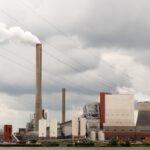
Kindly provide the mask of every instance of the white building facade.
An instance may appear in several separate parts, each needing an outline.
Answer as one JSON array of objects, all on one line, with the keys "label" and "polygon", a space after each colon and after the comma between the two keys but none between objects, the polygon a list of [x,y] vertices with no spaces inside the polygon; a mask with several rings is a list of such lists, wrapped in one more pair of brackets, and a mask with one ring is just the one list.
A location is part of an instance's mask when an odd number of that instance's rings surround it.
[{"label": "white building facade", "polygon": [[115,94],[111,95],[112,94],[108,95],[106,93],[105,98],[105,121],[104,126],[134,126],[134,99],[133,95],[119,95],[121,94],[113,95]]},{"label": "white building facade", "polygon": [[47,124],[47,120],[43,119],[40,119],[39,122],[39,137],[41,138],[45,138],[47,134],[46,131]]}]

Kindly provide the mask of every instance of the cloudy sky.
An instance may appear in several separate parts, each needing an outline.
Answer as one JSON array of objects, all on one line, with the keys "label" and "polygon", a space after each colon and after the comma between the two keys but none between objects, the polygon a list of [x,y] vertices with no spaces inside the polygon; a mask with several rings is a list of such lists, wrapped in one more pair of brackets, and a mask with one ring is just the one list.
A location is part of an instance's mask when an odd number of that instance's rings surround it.
[{"label": "cloudy sky", "polygon": [[61,111],[61,89],[65,86],[67,93],[67,119],[71,119],[75,115],[79,115],[84,104],[97,101],[100,90],[115,93],[130,93],[135,94],[136,101],[149,101],[150,89],[149,91],[150,83],[149,77],[150,73],[150,20],[150,0],[144,0],[141,1],[133,0],[54,0],[0,0],[0,125],[7,123],[13,124],[15,130],[19,127],[25,127],[26,123],[30,120],[31,115],[34,111],[35,95],[35,43],[40,42],[43,44],[43,107],[47,110],[49,119],[56,118],[60,121]]}]

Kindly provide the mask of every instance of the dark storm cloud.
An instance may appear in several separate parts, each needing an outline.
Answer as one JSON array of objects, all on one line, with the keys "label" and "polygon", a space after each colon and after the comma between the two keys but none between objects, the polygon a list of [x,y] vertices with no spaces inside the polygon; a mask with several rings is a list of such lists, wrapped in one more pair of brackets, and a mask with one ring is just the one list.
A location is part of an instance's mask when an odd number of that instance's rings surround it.
[{"label": "dark storm cloud", "polygon": [[[96,33],[89,33],[85,31],[83,34],[81,30],[81,38],[85,41],[85,45],[88,47],[116,47],[129,49],[134,48],[141,49],[145,49],[150,48],[150,46],[149,42],[150,36],[149,29],[145,29],[145,27],[138,27],[137,23],[136,22],[131,24],[129,23],[125,26],[119,28],[115,31],[111,31],[108,33],[104,34],[100,32],[97,31]],[[144,29],[145,31],[142,30]]]},{"label": "dark storm cloud", "polygon": [[91,3],[91,7],[87,13],[87,15],[80,20],[78,21],[76,25],[71,27],[72,29],[72,34],[76,34],[85,42],[85,46],[90,47],[120,47],[128,49],[131,48],[137,48],[139,49],[144,48],[149,48],[150,46],[149,42],[150,36],[150,23],[148,20],[150,19],[149,14],[149,8],[147,7],[150,3],[148,1],[144,1],[141,5],[141,2],[133,1],[122,1],[114,0],[116,1],[111,1],[105,0],[107,1],[95,1]]},{"label": "dark storm cloud", "polygon": [[32,86],[28,86],[30,85],[26,86],[22,85],[12,84],[5,82],[0,81],[0,92],[2,93],[6,93],[10,95],[17,96],[24,94],[33,94],[34,92],[34,87]]}]

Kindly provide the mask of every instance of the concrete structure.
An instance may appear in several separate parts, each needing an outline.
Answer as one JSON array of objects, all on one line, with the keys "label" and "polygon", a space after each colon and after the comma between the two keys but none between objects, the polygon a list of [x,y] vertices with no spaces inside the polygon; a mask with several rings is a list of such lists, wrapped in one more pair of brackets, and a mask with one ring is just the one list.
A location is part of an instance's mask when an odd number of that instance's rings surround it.
[{"label": "concrete structure", "polygon": [[66,122],[65,121],[65,88],[62,88],[62,123]]},{"label": "concrete structure", "polygon": [[50,123],[50,135],[49,133],[50,137],[51,138],[57,138],[58,137],[57,128],[57,120],[51,120]]},{"label": "concrete structure", "polygon": [[95,118],[99,118],[99,103],[98,102],[95,102],[87,104],[83,107],[83,117],[88,118],[86,119],[90,118],[88,119],[92,118],[94,119],[94,118],[97,119]]},{"label": "concrete structure", "polygon": [[99,131],[98,134],[98,140],[100,141],[104,141],[105,140],[105,136],[103,131]]},{"label": "concrete structure", "polygon": [[134,101],[133,95],[118,95],[120,94],[114,95],[107,95],[106,93],[105,98],[105,121],[104,126],[134,126]]},{"label": "concrete structure", "polygon": [[149,101],[145,101],[143,102],[139,102],[137,103],[137,107],[138,111],[150,111],[150,102]]},{"label": "concrete structure", "polygon": [[72,120],[72,136],[79,136],[79,121],[78,117],[74,117]]},{"label": "concrete structure", "polygon": [[39,130],[38,134],[39,132],[39,137],[41,138],[45,138],[47,134],[46,132],[47,122],[45,119],[40,119],[39,122],[39,129],[37,130]]},{"label": "concrete structure", "polygon": [[100,94],[100,103],[99,107],[100,115],[100,129],[103,129],[103,126],[105,122],[105,93],[103,92],[101,93]]},{"label": "concrete structure", "polygon": [[81,118],[83,117],[79,118],[80,122],[80,136],[84,136],[85,138],[86,134],[86,118]]},{"label": "concrete structure", "polygon": [[136,138],[139,139],[143,139],[147,137],[149,137],[150,139],[150,102],[139,102],[137,106],[138,110],[139,110],[138,115],[136,126]]},{"label": "concrete structure", "polygon": [[[92,103],[86,104],[83,108],[83,113],[82,118],[83,116],[86,120],[86,137],[90,137],[91,136],[91,132],[94,131],[96,134],[100,129],[100,125],[99,127],[100,121],[100,114],[99,107],[100,103],[96,102],[94,102]],[[80,123],[80,132],[82,132],[82,128]]]},{"label": "concrete structure", "polygon": [[4,126],[2,125],[0,125],[0,143],[4,142],[3,141],[4,135]]},{"label": "concrete structure", "polygon": [[36,44],[36,90],[35,105],[35,119],[34,130],[37,131],[38,131],[39,121],[41,118],[42,120],[42,97],[41,93],[42,85],[42,45],[40,44]]},{"label": "concrete structure", "polygon": [[92,119],[94,118],[90,119],[91,118],[87,119],[87,125],[86,123],[87,129],[87,133],[89,137],[90,132],[93,131],[98,132],[100,129],[100,125],[99,127],[100,121],[100,119]]},{"label": "concrete structure", "polygon": [[72,136],[72,121],[71,120],[60,124],[61,128],[60,126],[61,129],[60,134],[62,138],[71,138]]},{"label": "concrete structure", "polygon": [[19,134],[22,135],[26,134],[26,128],[19,128]]},{"label": "concrete structure", "polygon": [[96,132],[95,131],[91,131],[90,134],[90,140],[94,142],[95,140],[96,142]]},{"label": "concrete structure", "polygon": [[115,137],[119,138],[120,139],[135,139],[136,137],[135,126],[106,126],[108,127],[104,127],[104,132],[106,141],[107,140],[109,140]]},{"label": "concrete structure", "polygon": [[119,137],[120,138],[135,138],[135,133],[134,114],[134,101],[133,95],[127,95],[104,93],[100,93],[100,128],[104,130],[105,136],[106,139],[110,139],[115,136]]}]

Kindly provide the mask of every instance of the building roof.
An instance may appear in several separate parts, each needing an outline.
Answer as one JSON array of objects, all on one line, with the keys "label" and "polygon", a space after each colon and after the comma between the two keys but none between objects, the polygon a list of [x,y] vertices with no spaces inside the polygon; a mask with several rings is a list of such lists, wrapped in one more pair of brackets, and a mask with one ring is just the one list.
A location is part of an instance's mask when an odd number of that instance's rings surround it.
[{"label": "building roof", "polygon": [[64,125],[72,123],[72,120],[70,120],[63,123],[60,123],[60,125]]},{"label": "building roof", "polygon": [[137,107],[139,111],[150,111],[150,101],[145,101],[143,102],[139,102],[137,103]]}]

